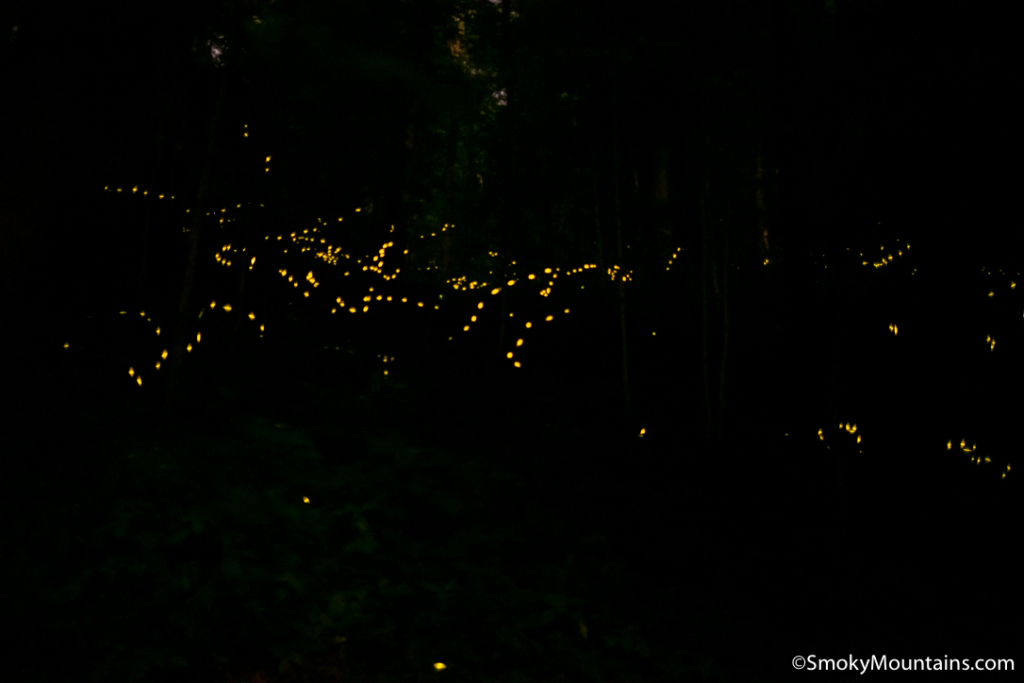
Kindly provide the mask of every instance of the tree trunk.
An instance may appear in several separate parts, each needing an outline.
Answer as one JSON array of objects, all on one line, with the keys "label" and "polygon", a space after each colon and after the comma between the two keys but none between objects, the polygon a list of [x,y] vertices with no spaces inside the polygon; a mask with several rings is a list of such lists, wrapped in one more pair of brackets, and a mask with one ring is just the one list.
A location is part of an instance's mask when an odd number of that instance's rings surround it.
[{"label": "tree trunk", "polygon": [[700,284],[701,314],[701,351],[705,437],[708,443],[719,444],[725,439],[727,431],[726,417],[727,413],[726,394],[727,361],[729,346],[728,288],[730,211],[726,209],[726,217],[715,221],[713,208],[718,204],[712,201],[711,182],[712,147],[710,139],[706,137],[704,147],[703,172],[699,194],[699,217],[701,228],[701,261]]},{"label": "tree trunk", "polygon": [[208,202],[208,197],[212,183],[220,122],[226,102],[229,69],[223,66],[220,70],[220,82],[213,113],[208,127],[207,148],[200,175],[195,202],[190,212],[186,262],[182,286],[169,356],[165,404],[168,417],[172,417],[182,398],[181,394],[187,341],[193,327],[193,303],[196,277],[200,256],[199,252],[202,222]]},{"label": "tree trunk", "polygon": [[240,332],[246,309],[246,272],[248,271],[250,264],[244,261],[239,263],[238,295],[236,305],[236,310],[228,338],[228,347],[234,348]]},{"label": "tree trunk", "polygon": [[619,339],[620,373],[619,377],[623,414],[628,416],[630,412],[630,398],[625,301],[625,290],[623,277],[626,270],[622,240],[621,200],[620,191],[621,179],[619,175],[617,126],[618,124],[615,74],[613,70],[612,77],[612,102],[611,139],[613,190],[613,215],[616,232],[616,249],[619,269],[617,287],[615,288],[617,328]]},{"label": "tree trunk", "polygon": [[[158,202],[148,201],[146,208],[142,228],[142,236],[141,255],[138,278],[137,306],[140,310],[145,309],[147,304],[146,275],[150,249],[150,234]],[[158,182],[163,160],[164,146],[168,131],[166,126],[159,126],[156,135],[156,154],[149,180],[149,190],[155,190]]]},{"label": "tree trunk", "polygon": [[597,263],[599,275],[600,288],[599,293],[603,301],[605,299],[607,288],[606,282],[607,272],[606,263],[604,258],[603,239],[602,227],[600,219],[600,196],[597,185],[597,180],[598,172],[595,153],[593,147],[591,147],[592,185],[594,196],[594,213],[595,239],[597,254]]},{"label": "tree trunk", "polygon": [[[513,0],[502,0],[501,5],[502,14],[499,53],[499,70],[505,85],[505,117],[507,121],[504,132],[502,151],[499,160],[499,208],[498,221],[499,243],[499,255],[502,265],[502,286],[512,278],[512,263],[515,259],[515,248],[513,242],[513,222],[511,213],[515,204],[514,190],[515,184],[514,176],[517,171],[516,156],[516,128],[513,113],[515,105],[516,76],[514,54],[511,29],[511,14],[514,8]],[[501,319],[499,323],[498,340],[499,353],[504,354],[504,343],[508,303],[506,298],[512,295],[507,289],[502,296]]]},{"label": "tree trunk", "polygon": [[443,216],[447,225],[442,234],[443,257],[442,262],[442,278],[447,281],[451,265],[452,237],[452,226],[457,219],[458,213],[456,183],[458,161],[457,157],[459,124],[453,107],[450,112],[449,128],[446,141],[446,152],[442,179],[445,195],[444,199]]},{"label": "tree trunk", "polygon": [[722,283],[720,298],[721,309],[720,348],[717,427],[716,432],[716,441],[721,442],[725,439],[727,431],[726,390],[726,367],[729,344],[728,298],[729,292],[728,288],[729,260],[729,225],[727,221],[722,237],[723,245],[721,261]]},{"label": "tree trunk", "polygon": [[711,388],[710,373],[711,361],[709,355],[709,336],[710,328],[708,282],[709,272],[711,229],[709,225],[708,206],[710,192],[709,161],[705,158],[703,162],[703,176],[700,181],[699,196],[699,210],[701,254],[700,285],[701,317],[701,351],[705,437],[705,441],[709,443],[713,441]]},{"label": "tree trunk", "polygon": [[765,221],[764,182],[764,163],[762,155],[759,152],[756,158],[755,173],[755,208],[758,234],[759,238],[759,248],[763,248],[761,261],[770,260],[769,234]]}]

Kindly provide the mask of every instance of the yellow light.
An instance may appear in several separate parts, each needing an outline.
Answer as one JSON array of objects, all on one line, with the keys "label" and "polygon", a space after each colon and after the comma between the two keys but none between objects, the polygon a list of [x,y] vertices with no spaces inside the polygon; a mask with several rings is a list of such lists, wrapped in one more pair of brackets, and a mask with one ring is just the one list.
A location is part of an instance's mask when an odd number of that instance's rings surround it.
[{"label": "yellow light", "polygon": [[947,450],[951,450],[951,440],[947,442]]},{"label": "yellow light", "polygon": [[477,320],[477,316],[471,316],[471,322],[476,322]]},{"label": "yellow light", "polygon": [[254,320],[255,318],[255,316],[253,312],[248,313],[248,317],[250,320]]},{"label": "yellow light", "polygon": [[136,378],[136,381],[139,386],[143,385],[142,384],[141,376],[140,376]]},{"label": "yellow light", "polygon": [[545,319],[545,321],[551,321],[553,320],[553,316],[552,315],[548,315]]},{"label": "yellow light", "polygon": [[490,295],[495,295],[501,291],[501,289],[499,286],[498,288],[494,288],[490,293],[492,294]]},{"label": "yellow light", "polygon": [[303,497],[303,502],[307,504],[311,503],[310,502],[310,500],[308,497],[304,496]]},{"label": "yellow light", "polygon": [[423,307],[425,305],[421,302],[417,302],[417,306],[419,307]]},{"label": "yellow light", "polygon": [[464,331],[468,331],[470,328],[470,326],[469,325],[465,325],[463,329]]},{"label": "yellow light", "polygon": [[508,351],[506,355],[508,359],[511,359],[513,357],[513,353],[512,351]]},{"label": "yellow light", "polygon": [[482,309],[484,307],[484,303],[482,301],[478,303],[478,309]]},{"label": "yellow light", "polygon": [[544,273],[549,274],[552,272],[551,268],[545,268],[544,271]]},{"label": "yellow light", "polygon": [[161,359],[166,359],[168,355],[168,353],[166,349],[162,351],[161,355]]},{"label": "yellow light", "polygon": [[197,343],[200,342],[201,342],[201,332],[197,332]]},{"label": "yellow light", "polygon": [[158,327],[156,329],[156,335],[159,336],[162,328]]},{"label": "yellow light", "polygon": [[521,365],[519,361],[514,361],[514,367],[518,367],[517,368],[521,367]]},{"label": "yellow light", "polygon": [[532,327],[532,323],[531,322],[527,322],[525,325],[526,328],[530,328]]},{"label": "yellow light", "polygon": [[191,352],[192,348],[192,347],[191,343],[189,343],[186,348],[187,353],[188,352]]},{"label": "yellow light", "polygon": [[215,301],[211,301],[210,307],[211,309],[215,308],[216,304]]},{"label": "yellow light", "polygon": [[566,308],[568,309],[564,309],[564,313],[567,314],[570,312],[570,309]]},{"label": "yellow light", "polygon": [[223,310],[227,312],[229,312],[233,309],[232,308],[230,304],[226,304],[223,306]]},{"label": "yellow light", "polygon": [[522,346],[524,340],[521,338],[517,340],[516,345],[517,347]]},{"label": "yellow light", "polygon": [[134,377],[135,373],[132,367],[130,367],[128,372],[129,376]]},{"label": "yellow light", "polygon": [[433,664],[434,668],[439,671],[444,669],[446,668],[445,664],[444,664],[440,662],[437,662]]}]

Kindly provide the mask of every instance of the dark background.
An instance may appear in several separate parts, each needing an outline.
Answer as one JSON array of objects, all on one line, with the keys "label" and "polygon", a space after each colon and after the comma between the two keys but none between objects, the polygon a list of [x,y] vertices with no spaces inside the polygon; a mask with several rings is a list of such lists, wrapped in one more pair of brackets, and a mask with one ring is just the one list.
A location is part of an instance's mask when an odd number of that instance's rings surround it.
[{"label": "dark background", "polygon": [[[1010,95],[1017,89],[1011,24],[997,8],[970,3],[791,2],[357,1],[241,2],[99,3],[61,7],[14,1],[2,10],[5,148],[0,165],[0,255],[4,392],[4,614],[14,636],[4,667],[22,680],[351,680],[789,680],[792,657],[1015,657],[1018,495],[1012,467],[1020,407],[1018,237]],[[330,267],[287,240],[312,230],[352,258]],[[360,307],[369,287],[397,301],[331,314],[335,296]],[[360,270],[386,241],[393,281]],[[547,267],[562,269],[549,297],[537,296]],[[632,275],[622,288],[605,272],[616,264]],[[452,287],[461,276],[483,291]]]}]

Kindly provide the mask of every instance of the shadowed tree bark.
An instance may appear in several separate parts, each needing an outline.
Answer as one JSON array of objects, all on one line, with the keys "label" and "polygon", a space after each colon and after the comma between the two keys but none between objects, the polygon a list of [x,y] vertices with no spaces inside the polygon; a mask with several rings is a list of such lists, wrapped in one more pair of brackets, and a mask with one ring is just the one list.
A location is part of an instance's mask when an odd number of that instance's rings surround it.
[{"label": "shadowed tree bark", "polygon": [[[155,152],[154,160],[147,187],[151,193],[156,190],[164,167],[165,151],[168,138],[175,126],[174,118],[177,111],[175,99],[178,93],[174,91],[163,93],[163,98],[158,98],[155,107],[158,113],[158,120],[154,136]],[[147,205],[143,221],[141,255],[138,279],[138,308],[141,310],[147,306],[149,293],[147,289],[147,269],[151,254],[151,235],[157,212],[164,208],[151,200]]]},{"label": "shadowed tree bark", "polygon": [[615,77],[613,73],[612,93],[611,146],[613,189],[613,217],[615,226],[616,254],[620,270],[617,274],[617,284],[614,289],[616,329],[618,334],[619,368],[619,378],[622,406],[624,415],[628,416],[630,409],[629,363],[627,339],[625,282],[624,277],[626,272],[622,232],[622,215],[618,154],[618,139],[617,126],[618,122],[615,91]]},{"label": "shadowed tree bark", "polygon": [[446,228],[442,233],[442,247],[443,251],[442,266],[442,276],[444,280],[448,280],[452,257],[452,227],[458,219],[458,196],[456,182],[458,175],[458,142],[459,122],[454,106],[450,109],[448,130],[445,139],[445,160],[442,175],[442,181],[444,194],[443,213]]},{"label": "shadowed tree bark", "polygon": [[221,66],[218,91],[207,131],[207,143],[197,189],[195,202],[191,208],[187,242],[186,262],[169,356],[165,403],[168,414],[172,415],[182,399],[183,365],[188,338],[191,333],[194,310],[193,301],[199,261],[199,252],[202,223],[213,181],[219,130],[227,96],[229,68]]},{"label": "shadowed tree bark", "polygon": [[[514,0],[502,0],[499,54],[499,73],[504,84],[505,106],[504,116],[507,120],[499,160],[499,171],[498,176],[500,202],[498,218],[499,244],[499,257],[503,267],[502,280],[505,284],[510,280],[512,263],[515,259],[512,210],[515,203],[513,175],[517,172],[515,110],[517,89],[513,38],[511,30],[511,17],[515,4]],[[498,334],[498,352],[503,355],[506,323],[511,290],[506,286],[502,293],[501,310]]]},{"label": "shadowed tree bark", "polygon": [[699,211],[701,252],[700,293],[702,325],[701,344],[705,438],[708,443],[721,443],[726,434],[726,373],[729,341],[728,290],[730,210],[725,210],[726,216],[716,218],[717,203],[712,198],[722,193],[720,189],[712,190],[711,168],[713,151],[710,136],[705,135],[703,147],[703,167],[699,193]]}]

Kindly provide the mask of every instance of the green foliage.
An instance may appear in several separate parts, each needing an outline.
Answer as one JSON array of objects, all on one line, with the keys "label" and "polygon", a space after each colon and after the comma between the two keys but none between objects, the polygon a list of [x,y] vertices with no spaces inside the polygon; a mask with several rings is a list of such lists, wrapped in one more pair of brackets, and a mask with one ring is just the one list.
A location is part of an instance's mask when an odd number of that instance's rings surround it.
[{"label": "green foliage", "polygon": [[[5,539],[10,613],[40,642],[70,643],[76,674],[92,680],[141,681],[213,676],[215,671],[299,667],[337,648],[336,639],[345,636],[352,666],[397,679],[417,669],[434,676],[430,664],[438,660],[468,679],[504,672],[505,680],[528,680],[574,670],[587,677],[631,659],[651,657],[651,647],[631,613],[607,599],[607,586],[625,582],[607,555],[607,537],[578,529],[581,521],[549,509],[522,475],[497,470],[493,462],[415,446],[396,433],[368,439],[365,452],[323,452],[302,428],[240,415],[211,437],[192,428],[182,436],[158,439],[132,435],[102,440],[78,454],[92,464],[61,477],[46,476],[20,493],[35,504]],[[34,661],[39,671],[59,672],[63,662]],[[352,413],[340,419],[357,424],[367,416]],[[590,625],[588,640],[579,635],[583,621]]]}]

